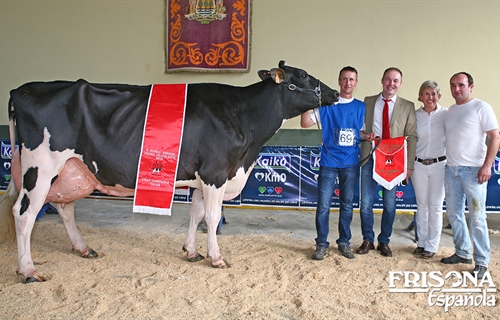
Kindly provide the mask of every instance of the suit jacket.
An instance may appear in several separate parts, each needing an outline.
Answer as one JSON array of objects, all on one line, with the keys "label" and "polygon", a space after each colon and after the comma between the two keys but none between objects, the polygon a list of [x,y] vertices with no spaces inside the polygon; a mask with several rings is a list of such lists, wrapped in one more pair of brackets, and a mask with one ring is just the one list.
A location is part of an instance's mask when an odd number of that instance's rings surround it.
[{"label": "suit jacket", "polygon": [[[407,168],[413,171],[416,153],[416,116],[414,103],[398,96],[397,96],[391,120],[391,138],[403,136],[407,136]],[[373,132],[374,118],[375,103],[380,94],[377,95],[365,97],[364,101],[366,105],[365,124],[365,133],[369,133]],[[363,165],[369,160],[368,156],[372,148],[372,144],[368,141],[362,141],[361,146],[361,158],[365,159],[361,165]]]}]

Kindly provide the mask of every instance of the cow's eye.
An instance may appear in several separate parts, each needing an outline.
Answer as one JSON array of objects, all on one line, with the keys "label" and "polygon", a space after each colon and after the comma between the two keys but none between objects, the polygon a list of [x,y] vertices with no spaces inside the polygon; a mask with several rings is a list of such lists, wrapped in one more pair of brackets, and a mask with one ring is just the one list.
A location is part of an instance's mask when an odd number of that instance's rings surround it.
[{"label": "cow's eye", "polygon": [[301,75],[301,79],[303,79],[307,78],[308,74],[306,73],[302,73]]}]

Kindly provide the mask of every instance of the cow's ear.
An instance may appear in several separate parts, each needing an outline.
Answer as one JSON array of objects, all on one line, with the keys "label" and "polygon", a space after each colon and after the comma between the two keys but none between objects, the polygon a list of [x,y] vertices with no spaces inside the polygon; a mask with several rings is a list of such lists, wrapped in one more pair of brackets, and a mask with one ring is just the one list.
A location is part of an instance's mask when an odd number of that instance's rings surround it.
[{"label": "cow's ear", "polygon": [[284,71],[282,69],[278,68],[274,68],[269,71],[267,70],[262,70],[258,71],[258,73],[259,77],[263,80],[265,80],[269,78],[272,78],[275,83],[279,84],[285,81],[286,79],[286,75]]},{"label": "cow's ear", "polygon": [[274,68],[270,71],[272,79],[278,84],[279,84],[286,81],[286,75],[283,69],[279,68]]},{"label": "cow's ear", "polygon": [[265,80],[271,77],[270,72],[271,71],[265,70],[260,70],[259,69],[258,74],[261,80]]}]

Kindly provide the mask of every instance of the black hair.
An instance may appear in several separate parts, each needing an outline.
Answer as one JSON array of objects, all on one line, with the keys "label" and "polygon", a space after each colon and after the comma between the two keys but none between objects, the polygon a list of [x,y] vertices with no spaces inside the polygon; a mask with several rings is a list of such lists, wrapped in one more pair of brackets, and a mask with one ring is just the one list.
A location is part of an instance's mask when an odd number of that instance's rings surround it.
[{"label": "black hair", "polygon": [[462,74],[466,76],[468,80],[469,86],[469,87],[474,84],[474,82],[473,78],[469,73],[465,72],[459,72],[455,74],[450,78],[450,83],[452,78],[456,76]]}]

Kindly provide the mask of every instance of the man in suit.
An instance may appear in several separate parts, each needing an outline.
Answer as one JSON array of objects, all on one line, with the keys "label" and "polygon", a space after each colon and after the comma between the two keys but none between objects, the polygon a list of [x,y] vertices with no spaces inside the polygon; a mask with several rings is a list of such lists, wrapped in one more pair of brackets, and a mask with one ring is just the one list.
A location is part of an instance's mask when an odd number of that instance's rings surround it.
[{"label": "man in suit", "polygon": [[[407,136],[407,170],[406,183],[413,172],[416,153],[416,116],[414,103],[397,96],[397,92],[402,84],[403,73],[397,68],[392,67],[385,70],[381,82],[384,90],[378,95],[365,97],[366,110],[364,134],[374,136],[383,137],[383,133],[391,138]],[[366,254],[371,250],[375,249],[373,225],[374,225],[373,209],[376,193],[377,182],[373,178],[373,168],[374,162],[371,153],[372,145],[369,139],[361,143],[362,162],[361,175],[361,202],[360,209],[363,244],[356,250],[356,254]],[[391,257],[392,253],[389,244],[396,212],[396,186],[389,190],[382,187],[383,209],[380,233],[377,238],[378,242],[377,250],[384,256]],[[383,117],[385,104],[387,104],[387,114],[390,124],[390,132],[384,132]]]}]

